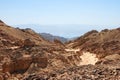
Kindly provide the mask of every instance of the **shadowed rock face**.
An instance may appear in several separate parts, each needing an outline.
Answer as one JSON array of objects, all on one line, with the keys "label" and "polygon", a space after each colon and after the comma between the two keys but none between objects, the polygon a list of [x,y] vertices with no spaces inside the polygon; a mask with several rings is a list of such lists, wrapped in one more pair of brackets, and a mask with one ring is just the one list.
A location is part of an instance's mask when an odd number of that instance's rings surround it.
[{"label": "shadowed rock face", "polygon": [[42,58],[38,57],[40,58],[34,57],[34,59],[31,57],[22,57],[22,58],[14,60],[14,61],[7,62],[3,63],[2,67],[3,69],[4,74],[5,72],[16,73],[23,73],[27,71],[32,63],[36,63],[38,66],[38,67],[42,68],[46,68],[48,63],[47,60],[47,58]]},{"label": "shadowed rock face", "polygon": [[0,23],[4,23],[1,19],[0,22]]},{"label": "shadowed rock face", "polygon": [[29,39],[25,39],[24,42],[24,47],[26,47],[35,46],[35,42],[34,42]]},{"label": "shadowed rock face", "polygon": [[5,63],[2,65],[3,71],[4,72],[16,73],[19,72],[17,73],[22,73],[26,71],[30,66],[32,62],[32,59],[30,58],[22,58],[14,61],[8,62],[10,63]]},{"label": "shadowed rock face", "polygon": [[1,19],[0,22],[0,26],[2,26],[6,25]]}]

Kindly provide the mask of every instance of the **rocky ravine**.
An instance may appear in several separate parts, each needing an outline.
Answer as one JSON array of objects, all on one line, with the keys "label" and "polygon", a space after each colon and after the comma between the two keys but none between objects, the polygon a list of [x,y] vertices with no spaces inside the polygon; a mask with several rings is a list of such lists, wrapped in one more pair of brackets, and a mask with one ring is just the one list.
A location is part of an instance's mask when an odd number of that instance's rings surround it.
[{"label": "rocky ravine", "polygon": [[[92,31],[77,39],[66,44],[61,43],[59,40],[54,40],[54,42],[52,43],[45,40],[38,34],[33,31],[34,30],[28,29],[17,29],[7,25],[2,21],[0,21],[0,80],[119,80],[120,76],[120,57],[119,52],[120,48],[119,43],[120,39],[119,32],[119,28],[114,30],[105,30],[99,33],[95,31]],[[100,48],[105,48],[103,49]],[[107,53],[104,52],[109,52]]]}]

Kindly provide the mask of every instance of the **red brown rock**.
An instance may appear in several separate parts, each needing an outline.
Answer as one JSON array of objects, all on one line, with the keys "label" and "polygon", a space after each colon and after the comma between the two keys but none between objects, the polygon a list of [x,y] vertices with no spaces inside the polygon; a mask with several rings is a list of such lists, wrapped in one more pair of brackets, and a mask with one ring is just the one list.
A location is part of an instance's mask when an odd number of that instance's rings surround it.
[{"label": "red brown rock", "polygon": [[25,39],[24,42],[24,46],[26,47],[30,47],[35,46],[35,42],[34,42],[29,39]]},{"label": "red brown rock", "polygon": [[3,71],[4,72],[8,72],[12,73],[17,72],[24,72],[28,69],[32,62],[32,59],[30,58],[22,58],[20,59],[15,60],[17,61],[8,62],[10,63],[5,63],[2,65]]}]

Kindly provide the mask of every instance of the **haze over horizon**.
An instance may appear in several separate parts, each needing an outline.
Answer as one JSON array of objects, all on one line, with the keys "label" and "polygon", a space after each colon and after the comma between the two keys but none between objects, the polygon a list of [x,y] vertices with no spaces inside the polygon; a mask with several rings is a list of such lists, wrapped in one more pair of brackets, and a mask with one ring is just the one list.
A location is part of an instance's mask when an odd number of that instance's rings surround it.
[{"label": "haze over horizon", "polygon": [[[41,0],[37,1],[33,0],[1,0],[0,5],[0,19],[2,20],[9,25],[31,24],[35,24],[44,25],[36,28],[31,27],[36,31],[39,32],[46,32],[51,33],[55,35],[59,35],[65,37],[75,37],[85,33],[86,32],[93,29],[100,30],[106,28],[110,29],[119,27],[120,25],[120,4],[119,6],[120,0]],[[25,26],[22,27],[25,28]],[[93,26],[88,26],[91,25]]]},{"label": "haze over horizon", "polygon": [[79,37],[89,31],[94,30],[100,31],[104,29],[109,29],[118,28],[118,26],[113,26],[99,25],[101,26],[95,25],[84,25],[80,24],[82,25],[78,24],[80,25],[76,24],[66,24],[62,25],[64,24],[59,25],[61,24],[55,25],[47,25],[33,24],[23,24],[19,25],[13,25],[14,27],[18,27],[22,29],[29,28],[30,28],[38,33],[47,33],[51,34],[55,36],[59,36],[67,38],[72,38]]}]

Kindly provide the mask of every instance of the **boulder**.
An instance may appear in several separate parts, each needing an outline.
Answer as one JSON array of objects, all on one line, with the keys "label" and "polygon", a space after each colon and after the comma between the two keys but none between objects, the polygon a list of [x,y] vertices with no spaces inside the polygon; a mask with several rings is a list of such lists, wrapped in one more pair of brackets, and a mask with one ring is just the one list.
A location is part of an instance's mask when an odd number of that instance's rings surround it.
[{"label": "boulder", "polygon": [[30,58],[20,58],[22,59],[18,59],[14,61],[8,62],[10,63],[5,63],[2,65],[3,71],[4,72],[8,72],[12,73],[21,72],[19,73],[24,72],[28,69],[32,62],[32,59]]},{"label": "boulder", "polygon": [[33,41],[29,39],[25,39],[24,42],[24,47],[31,47],[35,45],[35,41],[34,43]]},{"label": "boulder", "polygon": [[45,57],[34,57],[33,60],[34,63],[37,63],[37,66],[42,68],[46,68],[48,64],[48,59]]},{"label": "boulder", "polygon": [[23,73],[27,71],[32,63],[36,63],[38,67],[42,68],[46,68],[48,64],[48,59],[45,57],[35,57],[33,58],[29,56],[25,57],[27,56],[24,57],[24,56],[20,58],[13,61],[5,62],[3,63],[2,68],[3,69],[2,72],[6,73],[4,72],[17,73]]}]

